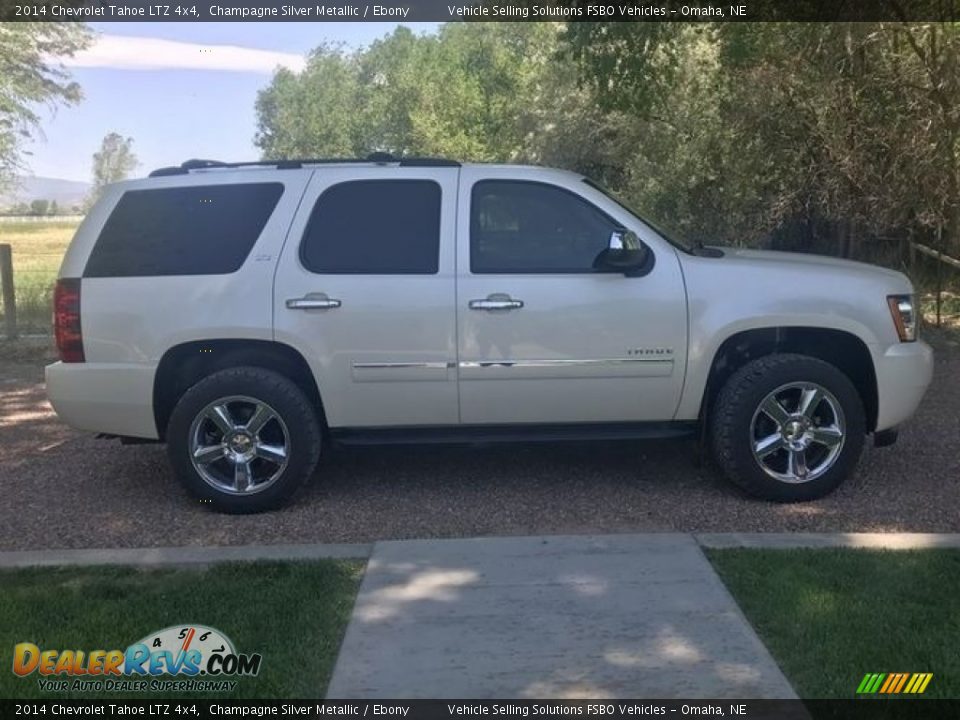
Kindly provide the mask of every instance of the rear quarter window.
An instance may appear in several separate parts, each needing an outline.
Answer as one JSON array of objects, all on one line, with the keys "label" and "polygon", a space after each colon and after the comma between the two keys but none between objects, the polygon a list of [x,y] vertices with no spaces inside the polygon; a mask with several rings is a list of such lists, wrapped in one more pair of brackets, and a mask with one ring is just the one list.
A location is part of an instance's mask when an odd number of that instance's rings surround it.
[{"label": "rear quarter window", "polygon": [[225,274],[234,272],[242,266],[280,199],[284,188],[283,183],[245,183],[126,191],[120,199],[104,226],[87,262],[83,277],[116,277]]}]

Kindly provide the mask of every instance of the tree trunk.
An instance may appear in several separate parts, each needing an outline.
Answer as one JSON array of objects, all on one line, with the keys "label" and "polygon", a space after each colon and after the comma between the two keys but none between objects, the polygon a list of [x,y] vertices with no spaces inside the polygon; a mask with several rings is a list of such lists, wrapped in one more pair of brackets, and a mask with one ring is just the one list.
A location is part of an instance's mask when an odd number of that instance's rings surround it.
[{"label": "tree trunk", "polygon": [[953,257],[960,257],[960,162],[957,156],[958,134],[956,127],[952,127],[948,137],[947,157],[950,164],[948,174],[948,199],[947,238],[944,246]]}]

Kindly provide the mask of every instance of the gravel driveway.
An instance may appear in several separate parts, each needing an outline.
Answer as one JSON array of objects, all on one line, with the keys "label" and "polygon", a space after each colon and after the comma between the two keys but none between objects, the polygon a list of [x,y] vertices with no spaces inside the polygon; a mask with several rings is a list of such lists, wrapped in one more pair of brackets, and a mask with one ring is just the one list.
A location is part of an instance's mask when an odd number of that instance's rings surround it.
[{"label": "gravel driveway", "polygon": [[162,445],[125,446],[70,430],[58,422],[44,399],[41,363],[0,361],[0,549],[174,546],[200,544],[250,544],[369,541],[379,539],[559,533],[669,531],[960,531],[960,341],[938,334],[936,379],[918,414],[902,431],[897,446],[866,450],[856,475],[829,498],[816,502],[784,506],[748,499],[722,480],[713,468],[693,465],[694,446],[689,441],[574,443],[456,447],[402,447],[339,449],[325,454],[316,478],[287,509],[268,514],[238,517],[213,513],[185,494],[172,477]]}]

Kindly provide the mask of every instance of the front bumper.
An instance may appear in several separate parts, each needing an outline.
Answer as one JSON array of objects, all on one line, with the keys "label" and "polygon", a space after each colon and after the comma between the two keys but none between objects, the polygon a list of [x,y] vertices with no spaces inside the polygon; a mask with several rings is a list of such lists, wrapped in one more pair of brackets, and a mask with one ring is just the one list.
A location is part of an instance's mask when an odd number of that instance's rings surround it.
[{"label": "front bumper", "polygon": [[927,343],[919,341],[908,343],[900,343],[890,346],[874,357],[878,391],[878,413],[876,431],[884,431],[895,427],[913,415],[931,382],[933,371],[933,351]]}]

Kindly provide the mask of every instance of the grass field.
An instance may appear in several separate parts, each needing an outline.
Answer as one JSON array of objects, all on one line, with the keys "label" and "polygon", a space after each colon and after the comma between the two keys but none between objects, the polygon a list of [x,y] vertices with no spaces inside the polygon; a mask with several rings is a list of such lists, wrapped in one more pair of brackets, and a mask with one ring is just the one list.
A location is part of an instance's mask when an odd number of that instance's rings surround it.
[{"label": "grass field", "polygon": [[934,673],[923,698],[960,698],[960,618],[955,600],[960,596],[960,550],[887,551],[816,549],[788,550],[708,550],[708,557],[802,698],[852,698],[866,673]]},{"label": "grass field", "polygon": [[[27,223],[0,223],[0,244],[10,244],[12,248],[18,324],[21,334],[50,333],[52,289],[64,253],[77,227],[75,222],[31,222]],[[0,306],[0,319],[3,315],[3,310]]]},{"label": "grass field", "polygon": [[[323,698],[353,604],[363,566],[361,562],[329,560],[297,563],[224,564],[205,569],[140,570],[132,568],[101,567],[0,571],[0,647],[6,655],[7,670],[0,673],[0,698],[106,698],[129,697],[185,699],[194,698]],[[40,689],[37,672],[22,678],[10,671],[13,648],[18,643],[30,642],[42,650],[123,650],[155,631],[180,625],[200,624],[224,632],[240,654],[261,653],[262,663],[257,677],[233,677],[237,684],[233,692],[221,693],[51,692]],[[163,676],[163,680],[186,678]],[[75,680],[63,674],[58,679]]]}]

